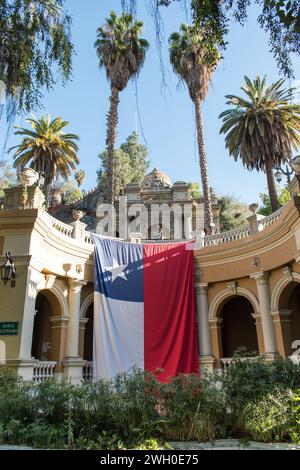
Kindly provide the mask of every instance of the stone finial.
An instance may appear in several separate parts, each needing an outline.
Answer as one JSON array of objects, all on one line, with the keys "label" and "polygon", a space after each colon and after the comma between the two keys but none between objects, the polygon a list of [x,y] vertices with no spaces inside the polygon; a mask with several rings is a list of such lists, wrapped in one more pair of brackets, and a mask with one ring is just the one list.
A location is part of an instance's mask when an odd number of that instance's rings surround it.
[{"label": "stone finial", "polygon": [[75,221],[79,221],[84,217],[85,213],[83,211],[79,210],[73,210],[72,213],[73,218]]},{"label": "stone finial", "polygon": [[248,206],[248,207],[250,211],[254,214],[256,214],[259,206],[257,203],[253,203]]},{"label": "stone finial", "polygon": [[19,180],[22,186],[28,186],[30,187],[37,183],[38,183],[40,177],[38,172],[37,172],[31,168],[24,168],[20,170],[19,170],[17,174]]}]

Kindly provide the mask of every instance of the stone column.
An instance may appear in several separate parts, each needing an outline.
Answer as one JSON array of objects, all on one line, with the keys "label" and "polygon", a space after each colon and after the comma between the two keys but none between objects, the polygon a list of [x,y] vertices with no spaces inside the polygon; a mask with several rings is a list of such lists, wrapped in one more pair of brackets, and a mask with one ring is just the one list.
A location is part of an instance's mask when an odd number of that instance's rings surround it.
[{"label": "stone column", "polygon": [[218,369],[222,369],[221,360],[223,354],[222,347],[221,328],[222,322],[222,318],[211,318],[213,319],[209,319],[209,321],[211,332],[212,352],[213,356],[215,359],[215,368]]},{"label": "stone column", "polygon": [[57,380],[61,381],[63,378],[63,362],[65,355],[65,349],[69,317],[59,316],[54,316],[50,318],[52,331],[51,338],[52,336],[51,359],[52,361],[56,361],[57,365],[55,369],[55,376]]},{"label": "stone column", "polygon": [[[38,289],[38,285],[45,277],[33,268],[29,266],[28,269],[27,281],[25,293],[25,298],[22,322],[21,325],[21,333],[19,359],[16,363],[18,374],[23,377],[24,380],[32,380],[35,360],[31,355],[34,323],[34,319],[36,314],[35,306]],[[10,361],[12,366],[14,361]]]},{"label": "stone column", "polygon": [[291,318],[292,310],[282,309],[280,311],[276,311],[272,312],[272,315],[274,324],[275,332],[277,347],[279,353],[283,358],[292,355],[292,337],[291,322]]},{"label": "stone column", "polygon": [[261,315],[253,313],[252,312],[252,316],[255,321],[256,330],[258,346],[259,350],[258,351],[259,355],[263,355],[263,354],[265,350],[264,344],[264,340],[262,326]]},{"label": "stone column", "polygon": [[276,346],[274,326],[270,310],[271,304],[271,300],[269,282],[269,277],[268,273],[262,272],[250,276],[256,280],[259,301],[262,326],[264,341],[264,355],[271,358],[276,354]]},{"label": "stone column", "polygon": [[208,318],[209,309],[208,304],[208,285],[205,283],[197,283],[196,286],[197,315],[198,327],[198,333],[200,360],[200,370],[213,372],[214,359],[212,356],[210,330]]},{"label": "stone column", "polygon": [[80,317],[80,305],[81,289],[86,283],[82,281],[70,279],[69,282],[69,318],[66,342],[66,350],[64,364],[64,379],[74,384],[78,384],[82,379],[82,369],[84,362],[79,356],[79,339]]},{"label": "stone column", "polygon": [[84,356],[84,343],[86,326],[89,321],[89,318],[81,318],[80,320],[79,339],[79,356],[83,358]]}]

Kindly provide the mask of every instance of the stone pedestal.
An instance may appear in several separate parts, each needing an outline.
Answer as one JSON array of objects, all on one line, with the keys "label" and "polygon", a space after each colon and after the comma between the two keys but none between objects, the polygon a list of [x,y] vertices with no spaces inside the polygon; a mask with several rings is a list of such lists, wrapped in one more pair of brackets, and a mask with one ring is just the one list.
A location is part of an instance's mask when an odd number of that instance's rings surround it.
[{"label": "stone pedestal", "polygon": [[200,372],[201,375],[209,373],[213,373],[214,369],[215,359],[211,356],[200,356],[199,360],[199,364]]},{"label": "stone pedestal", "polygon": [[35,186],[26,187],[24,186],[16,186],[4,190],[5,195],[4,204],[4,209],[8,210],[11,209],[36,209],[43,208],[45,204],[45,196],[43,192],[39,187]]},{"label": "stone pedestal", "polygon": [[31,358],[27,360],[7,360],[5,366],[11,369],[12,369],[21,377],[26,381],[32,381],[33,379],[35,360],[34,358]]},{"label": "stone pedestal", "polygon": [[65,382],[70,383],[73,385],[78,385],[82,382],[83,378],[83,367],[86,361],[80,358],[66,358],[63,362],[64,368],[64,372],[63,376]]}]

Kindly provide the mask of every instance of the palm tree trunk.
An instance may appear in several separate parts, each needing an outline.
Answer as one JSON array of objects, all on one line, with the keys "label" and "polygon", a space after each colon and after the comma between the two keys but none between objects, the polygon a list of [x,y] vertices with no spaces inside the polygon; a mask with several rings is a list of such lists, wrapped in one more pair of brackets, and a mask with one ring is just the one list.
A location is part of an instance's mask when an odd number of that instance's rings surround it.
[{"label": "palm tree trunk", "polygon": [[110,103],[110,109],[107,116],[107,136],[106,143],[108,156],[107,179],[107,199],[110,204],[114,204],[115,199],[114,164],[114,156],[116,137],[117,135],[118,117],[119,93],[118,89],[113,86],[111,90]]},{"label": "palm tree trunk", "polygon": [[208,235],[213,233],[215,225],[214,223],[211,199],[211,193],[209,185],[208,176],[207,155],[206,157],[205,142],[204,131],[202,117],[201,105],[201,101],[199,99],[194,102],[195,106],[196,121],[197,129],[197,135],[199,156],[199,160],[201,176],[204,205],[205,228]]},{"label": "palm tree trunk", "polygon": [[278,196],[276,190],[275,181],[273,171],[273,169],[270,161],[267,157],[265,165],[265,169],[267,177],[268,188],[270,199],[271,207],[273,212],[277,211],[280,207]]}]

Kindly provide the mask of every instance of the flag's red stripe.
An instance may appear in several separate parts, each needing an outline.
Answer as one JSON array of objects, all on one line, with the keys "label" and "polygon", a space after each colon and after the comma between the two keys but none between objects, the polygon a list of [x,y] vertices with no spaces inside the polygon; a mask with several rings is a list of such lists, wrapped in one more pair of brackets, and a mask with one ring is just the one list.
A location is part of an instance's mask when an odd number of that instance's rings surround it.
[{"label": "flag's red stripe", "polygon": [[192,250],[187,250],[185,244],[150,244],[144,246],[144,339],[145,369],[154,372],[158,369],[164,370],[159,376],[160,381],[167,381],[171,377],[183,373],[199,373],[198,358],[198,351],[196,327],[194,276],[194,259]]}]

